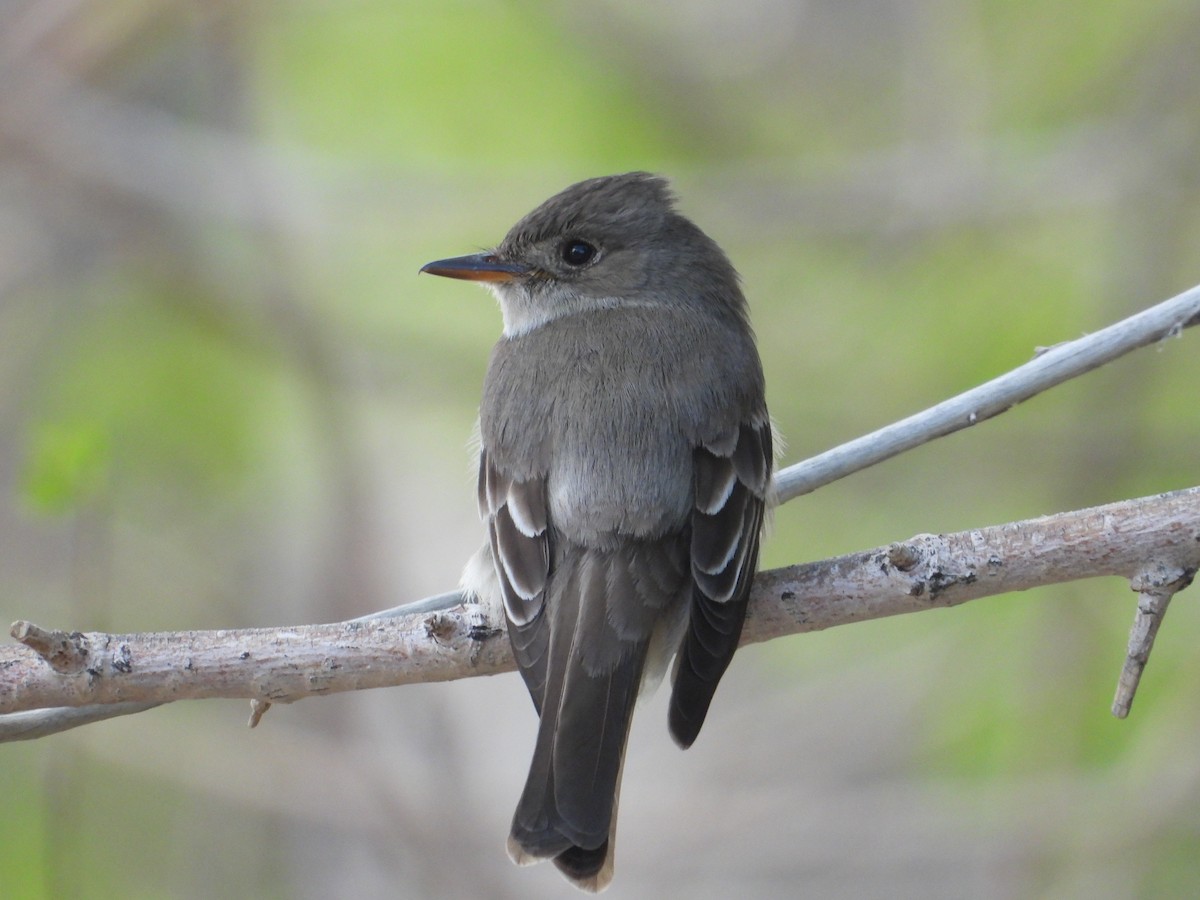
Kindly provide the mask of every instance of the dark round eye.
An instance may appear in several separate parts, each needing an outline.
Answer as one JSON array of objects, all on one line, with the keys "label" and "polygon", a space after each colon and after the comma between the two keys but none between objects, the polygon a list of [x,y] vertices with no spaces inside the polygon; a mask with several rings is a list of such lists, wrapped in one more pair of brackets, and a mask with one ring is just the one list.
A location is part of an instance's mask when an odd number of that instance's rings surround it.
[{"label": "dark round eye", "polygon": [[573,239],[564,243],[561,252],[562,260],[571,266],[576,267],[585,265],[595,257],[597,250],[593,245],[581,240]]}]

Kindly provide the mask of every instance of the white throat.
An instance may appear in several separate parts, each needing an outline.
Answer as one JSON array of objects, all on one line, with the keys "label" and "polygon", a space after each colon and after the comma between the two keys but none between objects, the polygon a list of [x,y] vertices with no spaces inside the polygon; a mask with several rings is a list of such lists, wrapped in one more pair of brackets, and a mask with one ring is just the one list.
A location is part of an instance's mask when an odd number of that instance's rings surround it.
[{"label": "white throat", "polygon": [[568,290],[559,291],[554,297],[542,296],[536,300],[525,291],[501,284],[487,284],[496,298],[502,314],[504,336],[510,338],[521,336],[557,319],[583,312],[629,305],[628,301],[615,297],[595,297],[580,295]]}]

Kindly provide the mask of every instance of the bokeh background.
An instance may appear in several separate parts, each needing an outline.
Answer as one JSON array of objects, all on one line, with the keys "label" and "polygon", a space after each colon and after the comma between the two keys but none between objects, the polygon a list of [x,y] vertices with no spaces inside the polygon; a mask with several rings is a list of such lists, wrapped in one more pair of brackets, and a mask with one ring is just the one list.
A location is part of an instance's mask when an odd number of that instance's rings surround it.
[{"label": "bokeh background", "polygon": [[[578,178],[638,168],[671,174],[686,211],[726,248],[744,276],[769,380],[769,401],[795,461],[917,410],[1027,360],[1036,348],[1094,330],[1200,281],[1200,7],[1189,2],[946,0],[583,2],[187,2],[176,0],[5,0],[0,5],[0,617],[86,630],[177,630],[341,620],[448,589],[479,540],[467,443],[498,310],[477,288],[415,275],[422,262],[491,245],[533,205]],[[1123,582],[1092,581],[774,642],[739,654],[697,746],[683,755],[666,736],[663,692],[639,712],[626,769],[612,897],[1132,897],[1200,894],[1199,618],[1187,593],[1175,602],[1129,721],[1107,713],[1136,599]],[[187,703],[0,750],[0,894],[6,897],[573,897],[550,866],[516,870],[502,848],[535,733],[534,714],[515,675],[312,700],[274,710],[251,732],[245,703]],[[1200,363],[1189,335],[1065,385],[998,418],[781,508],[763,563],[772,566],[1196,484]]]}]

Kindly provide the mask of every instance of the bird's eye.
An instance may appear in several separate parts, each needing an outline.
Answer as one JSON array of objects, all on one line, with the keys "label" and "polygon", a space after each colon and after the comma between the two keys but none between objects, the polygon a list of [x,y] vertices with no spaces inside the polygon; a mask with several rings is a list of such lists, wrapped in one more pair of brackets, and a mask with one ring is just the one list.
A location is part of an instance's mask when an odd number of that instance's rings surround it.
[{"label": "bird's eye", "polygon": [[561,254],[563,261],[574,267],[580,267],[593,260],[598,250],[592,245],[582,240],[573,239],[566,242],[562,247]]}]

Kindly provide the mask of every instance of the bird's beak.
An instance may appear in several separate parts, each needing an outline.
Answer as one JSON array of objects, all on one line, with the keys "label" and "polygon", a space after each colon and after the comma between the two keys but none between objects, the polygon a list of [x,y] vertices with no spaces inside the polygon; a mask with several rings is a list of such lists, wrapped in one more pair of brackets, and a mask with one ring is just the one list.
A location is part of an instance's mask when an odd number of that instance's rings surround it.
[{"label": "bird's beak", "polygon": [[529,267],[516,263],[502,261],[491,253],[478,254],[433,261],[421,267],[420,272],[446,277],[465,280],[493,282],[509,282],[529,273]]}]

